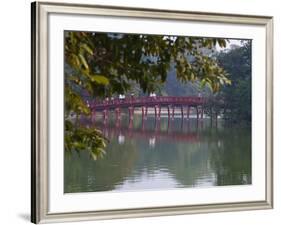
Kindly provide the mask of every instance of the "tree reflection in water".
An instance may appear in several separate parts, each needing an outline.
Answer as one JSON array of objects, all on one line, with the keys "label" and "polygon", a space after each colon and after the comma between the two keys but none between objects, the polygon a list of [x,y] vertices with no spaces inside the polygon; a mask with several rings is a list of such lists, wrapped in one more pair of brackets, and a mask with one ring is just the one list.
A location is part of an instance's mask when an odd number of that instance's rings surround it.
[{"label": "tree reflection in water", "polygon": [[[227,127],[220,123],[215,127],[211,127],[208,120],[203,121],[174,119],[176,120],[170,122],[167,118],[163,118],[159,121],[150,118],[146,121],[136,115],[133,122],[128,123],[128,118],[124,117],[117,123],[113,120],[105,124],[101,121],[97,121],[94,125],[99,128],[110,141],[106,151],[104,158],[96,161],[91,160],[87,154],[83,152],[65,155],[65,164],[64,191],[67,193],[77,192],[110,191],[115,190],[119,191],[134,190],[180,188],[225,185],[234,185],[251,184],[251,130],[248,128]],[[94,126],[90,121],[85,121],[90,126]]]}]

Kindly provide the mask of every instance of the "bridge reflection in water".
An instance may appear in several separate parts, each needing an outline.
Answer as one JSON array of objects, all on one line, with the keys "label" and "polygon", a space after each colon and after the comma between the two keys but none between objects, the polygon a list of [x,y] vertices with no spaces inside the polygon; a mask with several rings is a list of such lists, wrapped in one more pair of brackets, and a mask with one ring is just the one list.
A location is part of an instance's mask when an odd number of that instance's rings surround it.
[{"label": "bridge reflection in water", "polygon": [[[174,121],[170,121],[167,117],[164,122],[165,127],[161,126],[161,121],[158,120],[154,121],[153,127],[147,127],[148,123],[150,123],[150,126],[152,121],[141,120],[141,128],[133,128],[133,124],[131,119],[128,127],[120,126],[120,123],[113,126],[108,126],[108,124],[99,127],[105,136],[109,138],[124,136],[124,137],[131,138],[144,139],[149,140],[149,142],[153,144],[160,139],[166,139],[170,141],[191,142],[199,142],[199,134],[194,128],[197,128],[203,126],[202,120],[198,123],[193,123],[193,129],[192,131],[190,130],[191,122],[185,122],[183,121],[179,124],[180,128],[176,130],[173,130],[173,126],[175,126]],[[184,128],[186,128],[186,132],[183,131]],[[119,140],[123,140],[122,138]]]},{"label": "bridge reflection in water", "polygon": [[100,130],[106,138],[110,139],[117,139],[119,144],[123,144],[126,140],[131,138],[135,139],[144,140],[148,142],[150,147],[154,147],[157,142],[161,142],[163,140],[167,140],[170,142],[182,142],[195,143],[200,142],[200,139],[198,130],[204,128],[202,127],[210,124],[208,123],[203,124],[203,120],[195,120],[197,119],[184,120],[180,119],[174,120],[172,118],[166,117],[161,120],[157,120],[150,117],[147,119],[139,115],[135,115],[135,120],[132,119],[126,114],[116,120],[113,116],[108,115],[108,117],[105,121],[102,116],[95,116],[98,118],[96,120],[92,121],[88,118],[81,119],[81,123],[88,126],[94,126]]}]

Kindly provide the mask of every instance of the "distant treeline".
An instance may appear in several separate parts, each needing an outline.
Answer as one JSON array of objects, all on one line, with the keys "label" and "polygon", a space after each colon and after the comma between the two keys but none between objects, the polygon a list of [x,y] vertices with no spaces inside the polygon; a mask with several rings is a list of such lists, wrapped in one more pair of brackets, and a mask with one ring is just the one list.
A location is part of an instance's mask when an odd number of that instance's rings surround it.
[{"label": "distant treeline", "polygon": [[208,96],[211,98],[206,107],[206,111],[211,115],[223,115],[224,119],[233,123],[243,123],[248,126],[251,122],[251,113],[252,115],[251,106],[251,76],[252,72],[251,65],[251,41],[243,41],[241,46],[232,46],[232,48],[228,50],[221,52],[216,55],[216,58],[220,66],[228,73],[228,77],[231,81],[231,85],[227,85],[222,88],[218,93]]}]

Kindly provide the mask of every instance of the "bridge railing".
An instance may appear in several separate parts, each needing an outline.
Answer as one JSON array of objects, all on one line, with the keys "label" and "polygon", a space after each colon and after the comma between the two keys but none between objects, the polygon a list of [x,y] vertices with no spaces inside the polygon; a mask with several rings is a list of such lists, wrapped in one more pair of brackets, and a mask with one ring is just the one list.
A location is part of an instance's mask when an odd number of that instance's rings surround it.
[{"label": "bridge railing", "polygon": [[188,105],[192,104],[197,105],[203,104],[205,102],[205,98],[203,97],[191,96],[186,97],[182,96],[157,96],[155,97],[130,97],[123,99],[117,99],[119,98],[114,99],[94,100],[89,103],[91,104],[89,104],[91,108],[112,107],[132,106],[137,105],[148,106],[152,104],[158,105],[164,104],[168,104],[175,105],[179,104]]}]

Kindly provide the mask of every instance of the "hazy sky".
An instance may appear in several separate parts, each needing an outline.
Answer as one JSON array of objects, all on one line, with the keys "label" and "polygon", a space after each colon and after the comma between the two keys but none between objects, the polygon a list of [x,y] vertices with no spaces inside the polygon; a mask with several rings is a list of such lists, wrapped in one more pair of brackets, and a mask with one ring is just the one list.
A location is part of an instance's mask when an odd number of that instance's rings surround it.
[{"label": "hazy sky", "polygon": [[229,42],[226,42],[226,48],[221,48],[217,43],[216,49],[219,51],[227,49],[229,49],[231,45],[236,45],[241,46],[241,42],[239,42],[243,39],[238,40],[240,39],[229,39]]}]

